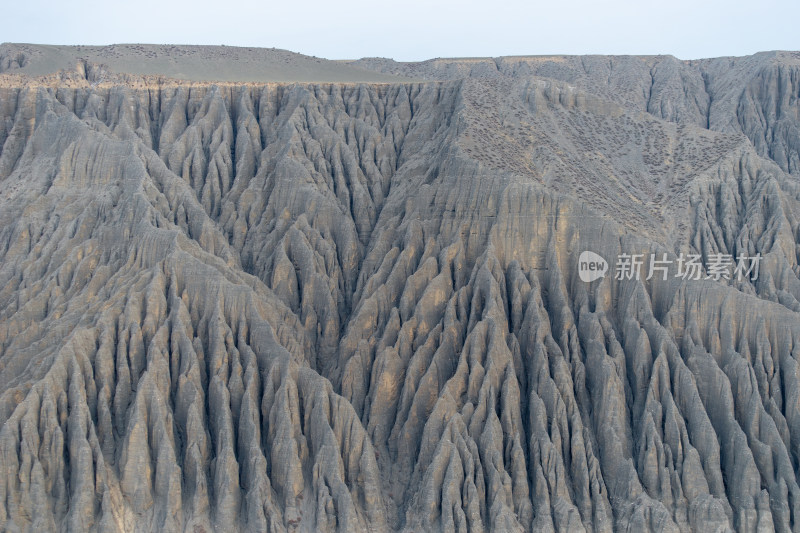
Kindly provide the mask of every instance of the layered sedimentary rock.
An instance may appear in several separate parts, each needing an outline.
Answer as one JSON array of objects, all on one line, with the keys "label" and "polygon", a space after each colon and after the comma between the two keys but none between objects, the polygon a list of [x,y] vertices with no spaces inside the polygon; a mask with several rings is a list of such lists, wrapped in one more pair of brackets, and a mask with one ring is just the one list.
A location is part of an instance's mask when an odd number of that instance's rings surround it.
[{"label": "layered sedimentary rock", "polygon": [[[428,81],[380,83],[193,83],[130,77],[104,80],[66,73],[44,79],[4,74],[0,98],[0,521],[8,530],[515,531],[794,531],[800,521],[800,192],[799,135],[800,61],[795,53],[684,62],[669,57],[515,58],[398,64],[362,59],[357,67]],[[588,249],[612,261],[621,253],[762,256],[758,279],[604,278],[588,284],[578,279],[578,255]]]}]

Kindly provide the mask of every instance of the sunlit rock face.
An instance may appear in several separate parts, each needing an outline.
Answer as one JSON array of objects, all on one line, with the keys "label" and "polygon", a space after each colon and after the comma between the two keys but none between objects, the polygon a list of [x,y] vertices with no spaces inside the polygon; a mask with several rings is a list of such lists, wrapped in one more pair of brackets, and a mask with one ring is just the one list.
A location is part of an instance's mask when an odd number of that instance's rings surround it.
[{"label": "sunlit rock face", "polygon": [[[9,531],[795,531],[800,521],[800,58],[791,52],[686,62],[670,57],[553,57],[447,60],[410,64],[365,59],[342,67],[388,79],[299,83],[184,81],[120,72],[84,60],[77,70],[36,77],[18,72],[40,57],[5,44],[0,50],[0,522]],[[758,276],[710,276],[708,266],[718,255],[760,257]],[[587,282],[579,276],[579,258],[586,250],[608,262],[606,274]],[[618,279],[618,258],[627,253],[644,256],[641,278]],[[697,255],[705,267],[698,279],[677,275],[677,258]],[[669,275],[647,276],[651,255],[671,261]]]}]

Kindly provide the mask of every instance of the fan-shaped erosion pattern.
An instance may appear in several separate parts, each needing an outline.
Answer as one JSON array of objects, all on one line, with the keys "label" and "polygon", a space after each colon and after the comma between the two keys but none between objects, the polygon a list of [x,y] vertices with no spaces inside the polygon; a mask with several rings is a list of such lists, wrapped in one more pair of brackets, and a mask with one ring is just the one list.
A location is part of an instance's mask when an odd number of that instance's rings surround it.
[{"label": "fan-shaped erosion pattern", "polygon": [[[800,118],[800,58],[791,52],[688,62],[669,57],[500,58],[400,64],[374,58],[340,66],[411,81],[311,83],[158,79],[136,72],[103,80],[101,70],[32,76],[36,55],[5,45],[0,80],[0,523],[9,531],[773,531],[796,531],[800,522]],[[762,256],[758,279],[615,279],[613,260],[621,254]],[[578,277],[577,259],[587,249],[611,262],[607,277],[587,284]]]}]

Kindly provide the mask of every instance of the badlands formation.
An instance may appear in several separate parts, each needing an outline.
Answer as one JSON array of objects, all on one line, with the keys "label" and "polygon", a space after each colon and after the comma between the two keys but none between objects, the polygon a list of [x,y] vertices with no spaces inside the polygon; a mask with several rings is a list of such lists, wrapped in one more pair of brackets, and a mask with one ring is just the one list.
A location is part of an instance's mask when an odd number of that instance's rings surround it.
[{"label": "badlands formation", "polygon": [[[136,45],[72,47],[0,45],[0,523],[6,531],[590,531],[798,531],[800,524],[800,53],[766,52],[747,57],[682,61],[670,56],[473,58],[404,63],[383,59],[330,61],[272,49]],[[617,276],[617,258],[626,254],[659,257],[699,256],[705,266],[718,257],[760,257],[758,276]],[[589,250],[608,261],[607,275],[589,283],[579,276],[578,257]]]}]

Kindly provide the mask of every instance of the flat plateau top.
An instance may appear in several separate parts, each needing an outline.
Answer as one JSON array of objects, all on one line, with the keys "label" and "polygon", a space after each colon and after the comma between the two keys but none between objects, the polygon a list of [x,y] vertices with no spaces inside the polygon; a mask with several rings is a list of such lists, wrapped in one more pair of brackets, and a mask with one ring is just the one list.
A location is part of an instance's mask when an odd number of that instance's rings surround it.
[{"label": "flat plateau top", "polygon": [[412,81],[400,76],[372,71],[342,62],[324,59],[272,48],[253,48],[222,46],[123,44],[104,46],[70,46],[4,43],[0,45],[0,74],[18,74],[34,77],[50,75],[62,70],[73,71],[82,64],[103,66],[111,74],[127,74],[149,76],[158,76],[191,81],[251,82],[351,82],[384,83]]}]

